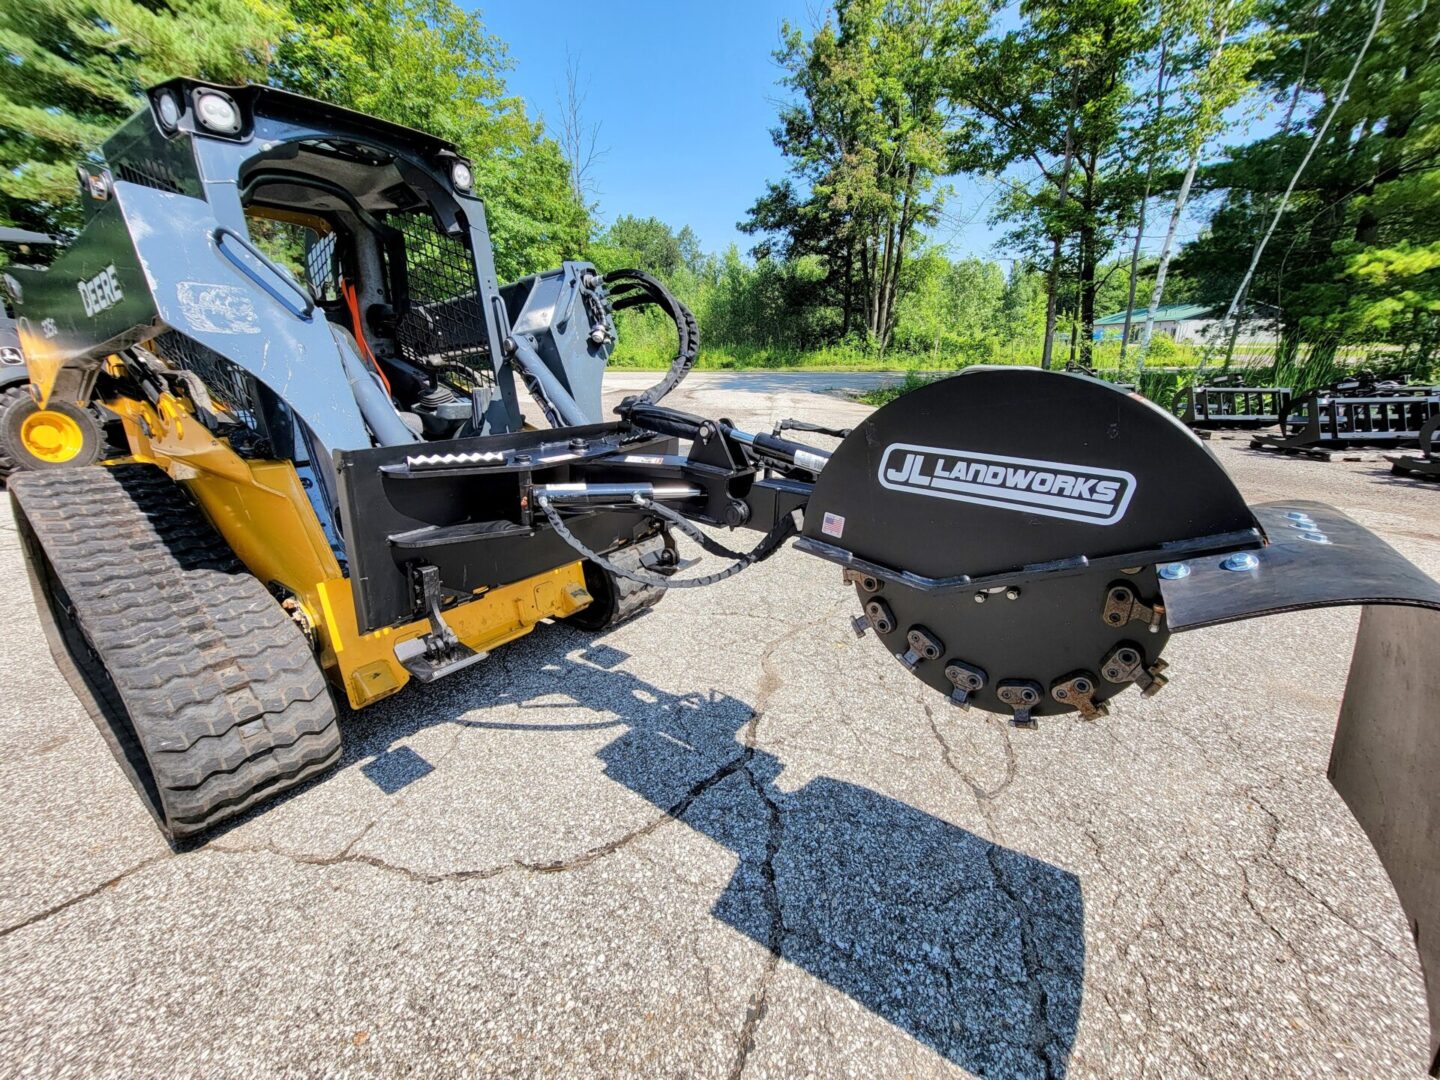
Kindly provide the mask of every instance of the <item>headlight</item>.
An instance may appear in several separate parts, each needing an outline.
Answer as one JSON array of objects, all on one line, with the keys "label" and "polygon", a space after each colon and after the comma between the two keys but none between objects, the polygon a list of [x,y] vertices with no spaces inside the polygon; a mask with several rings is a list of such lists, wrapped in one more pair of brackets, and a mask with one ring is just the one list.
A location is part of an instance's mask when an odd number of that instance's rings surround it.
[{"label": "headlight", "polygon": [[203,90],[196,93],[194,100],[196,114],[202,126],[211,131],[224,134],[235,134],[239,132],[241,125],[240,111],[234,101],[226,95],[215,91]]},{"label": "headlight", "polygon": [[462,191],[469,191],[473,185],[473,173],[470,166],[462,161],[455,161],[451,167],[451,180],[455,188]]},{"label": "headlight", "polygon": [[178,125],[181,113],[181,108],[176,96],[168,92],[159,96],[156,102],[157,114],[161,124],[167,131],[173,131]]},{"label": "headlight", "polygon": [[24,363],[24,358],[22,352],[18,348],[6,346],[7,347],[0,347],[0,364],[9,365],[20,365]]}]

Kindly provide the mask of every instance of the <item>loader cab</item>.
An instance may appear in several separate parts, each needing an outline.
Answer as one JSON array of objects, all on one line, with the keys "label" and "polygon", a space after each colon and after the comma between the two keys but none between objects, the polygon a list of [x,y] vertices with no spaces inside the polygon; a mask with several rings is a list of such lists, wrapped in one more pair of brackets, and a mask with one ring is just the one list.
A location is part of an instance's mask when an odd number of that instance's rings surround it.
[{"label": "loader cab", "polygon": [[432,136],[266,86],[225,87],[178,78],[149,90],[150,109],[135,116],[104,146],[115,179],[204,199],[219,224],[215,241],[262,292],[314,322],[322,318],[347,360],[346,377],[359,398],[390,403],[396,417],[366,415],[372,435],[378,422],[390,432],[382,442],[434,439],[518,430],[523,422],[514,386],[500,352],[505,328],[483,204],[475,195],[473,167],[453,146]]},{"label": "loader cab", "polygon": [[[315,445],[329,452],[522,431],[528,423],[517,394],[516,373],[552,427],[601,423],[601,381],[616,335],[603,279],[591,265],[574,261],[503,286],[497,281],[484,204],[475,194],[473,165],[445,140],[311,99],[263,86],[226,87],[178,78],[148,90],[149,109],[138,112],[103,145],[105,164],[84,186],[86,252],[111,257],[117,277],[101,303],[78,313],[73,300],[54,340],[40,341],[55,370],[149,340],[162,362],[198,375],[214,402],[250,431],[253,446],[286,447],[290,417],[298,418]],[[88,254],[35,290],[58,302],[94,277]],[[626,303],[651,302],[649,292]]]},{"label": "loader cab", "polygon": [[[463,210],[434,175],[386,148],[370,143],[331,137],[299,140],[266,150],[244,163],[237,184],[250,243],[296,279],[329,324],[340,348],[356,355],[393,403],[401,422],[419,439],[444,439],[478,433],[474,420],[500,401],[483,300]],[[469,166],[455,156],[453,167],[468,176]]]}]

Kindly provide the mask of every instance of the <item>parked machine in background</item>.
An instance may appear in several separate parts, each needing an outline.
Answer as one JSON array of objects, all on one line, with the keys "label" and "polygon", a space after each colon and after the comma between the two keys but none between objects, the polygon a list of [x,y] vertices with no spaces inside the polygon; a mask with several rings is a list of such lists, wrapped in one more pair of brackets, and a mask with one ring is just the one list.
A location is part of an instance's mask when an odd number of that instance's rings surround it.
[{"label": "parked machine in background", "polygon": [[1394,474],[1434,480],[1440,480],[1440,411],[1421,427],[1417,439],[1420,453],[1386,455]]},{"label": "parked machine in background", "polygon": [[1291,399],[1280,413],[1278,434],[1254,436],[1251,448],[1303,454],[1327,461],[1334,450],[1361,447],[1414,447],[1418,442],[1421,430],[1440,410],[1440,387],[1379,378],[1363,372],[1314,389]]},{"label": "parked machine in background", "polygon": [[[9,310],[19,281],[5,272],[3,294],[6,298],[5,310],[0,310],[0,482],[17,469],[44,469],[91,464],[98,460],[106,443],[104,421],[97,411],[58,398],[41,410],[30,392],[30,375],[15,322]],[[38,250],[48,249],[56,243],[52,237],[31,231],[0,227],[0,248],[10,256],[10,266],[25,265]]]},{"label": "parked machine in background", "polygon": [[1213,376],[1204,383],[1192,382],[1184,388],[1180,402],[1182,420],[1190,427],[1205,430],[1257,428],[1277,424],[1288,408],[1292,391],[1288,387],[1244,385],[1242,376],[1235,374]]}]

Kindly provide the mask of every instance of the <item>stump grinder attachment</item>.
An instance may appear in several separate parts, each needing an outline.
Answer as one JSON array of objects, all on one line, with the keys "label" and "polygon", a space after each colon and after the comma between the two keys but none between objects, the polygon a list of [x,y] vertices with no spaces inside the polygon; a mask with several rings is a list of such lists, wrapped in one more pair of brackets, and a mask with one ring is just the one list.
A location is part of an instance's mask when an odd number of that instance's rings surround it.
[{"label": "stump grinder attachment", "polygon": [[[40,402],[101,403],[124,422],[130,452],[101,466],[15,476],[11,491],[30,576],[54,654],[161,827],[171,836],[193,835],[329,766],[340,755],[335,696],[360,709],[407,684],[450,676],[551,617],[598,631],[655,604],[666,589],[712,585],[778,552],[786,543],[832,564],[857,591],[858,623],[916,677],[952,703],[1034,728],[1069,713],[1095,722],[1127,687],[1151,696],[1166,684],[1165,644],[1176,631],[1336,603],[1440,609],[1440,588],[1382,541],[1331,507],[1297,500],[1248,507],[1216,459],[1179,420],[1135,395],[1087,376],[1019,368],[976,368],[904,395],[846,433],[791,421],[765,434],[663,404],[699,355],[692,315],[652,276],[576,263],[501,286],[470,164],[442,140],[280,91],[175,80],[149,91],[149,105],[105,144],[107,168],[83,171],[87,229],[47,271],[15,271],[7,278]],[[617,336],[614,311],[652,306],[675,323],[677,355],[659,384],[602,415],[601,378]],[[1440,886],[1435,845],[1395,843],[1377,839],[1414,919]],[[1434,713],[1416,704],[1351,717],[1371,732],[1434,731]],[[1396,778],[1397,790],[1435,819],[1437,744],[1428,733],[1428,767]],[[723,560],[712,573],[681,569],[677,537]],[[1365,652],[1367,693],[1385,684],[1382,647]],[[752,547],[717,540],[722,529],[758,532]],[[1352,802],[1374,836],[1379,826],[1361,791]],[[789,437],[842,436],[829,450]],[[527,424],[523,394],[548,424]],[[1352,738],[1346,762],[1365,758]]]}]

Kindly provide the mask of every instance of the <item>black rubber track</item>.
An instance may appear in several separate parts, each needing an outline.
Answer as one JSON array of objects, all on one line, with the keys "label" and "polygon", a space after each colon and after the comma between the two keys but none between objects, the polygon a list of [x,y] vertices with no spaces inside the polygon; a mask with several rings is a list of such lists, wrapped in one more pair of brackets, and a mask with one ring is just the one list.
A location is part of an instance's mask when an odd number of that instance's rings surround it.
[{"label": "black rubber track", "polygon": [[[665,594],[667,590],[620,577],[587,559],[583,564],[586,587],[593,599],[590,605],[564,620],[582,630],[597,632],[608,630],[653,607]],[[664,572],[664,554],[668,546],[664,536],[656,536],[606,555],[608,559],[628,568]]]},{"label": "black rubber track", "polygon": [[335,705],[304,635],[260,582],[249,574],[187,495],[159,469],[145,464],[15,474],[9,483],[36,600],[56,660],[167,836],[191,836],[320,772],[338,760],[341,749]]}]

